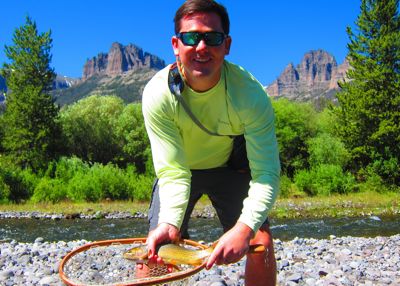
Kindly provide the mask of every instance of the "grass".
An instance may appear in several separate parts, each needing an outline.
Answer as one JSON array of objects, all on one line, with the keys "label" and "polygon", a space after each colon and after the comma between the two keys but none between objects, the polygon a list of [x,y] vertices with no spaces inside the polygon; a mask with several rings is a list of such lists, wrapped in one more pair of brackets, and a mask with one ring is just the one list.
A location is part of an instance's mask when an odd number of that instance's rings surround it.
[{"label": "grass", "polygon": [[283,218],[314,217],[345,217],[373,215],[381,216],[400,215],[400,193],[379,193],[370,191],[372,192],[353,193],[346,195],[334,195],[326,197],[291,198],[289,199],[278,199],[271,214],[272,217]]},{"label": "grass", "polygon": [[[322,217],[364,216],[368,215],[387,216],[400,214],[400,193],[395,193],[364,192],[345,195],[335,195],[326,197],[284,198],[278,198],[269,217],[280,218]],[[102,201],[104,202],[92,203],[87,202],[83,203],[62,202],[54,204],[48,203],[44,203],[36,204],[29,202],[21,204],[6,204],[0,205],[0,211],[40,212],[47,213],[57,213],[70,214],[79,213],[92,214],[98,211],[105,213],[121,211],[133,213],[140,212],[146,213],[148,208],[149,202],[115,201]],[[200,211],[210,204],[209,200],[204,196],[196,206],[196,210]]]}]

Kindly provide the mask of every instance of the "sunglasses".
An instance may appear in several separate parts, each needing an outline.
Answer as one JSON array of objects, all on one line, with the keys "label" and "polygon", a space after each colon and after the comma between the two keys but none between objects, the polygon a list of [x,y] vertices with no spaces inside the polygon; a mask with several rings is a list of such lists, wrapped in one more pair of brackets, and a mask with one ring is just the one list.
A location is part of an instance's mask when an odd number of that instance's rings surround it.
[{"label": "sunglasses", "polygon": [[224,40],[227,36],[223,33],[219,32],[207,32],[203,33],[197,32],[181,32],[176,35],[182,42],[185,46],[194,46],[198,45],[201,40],[203,39],[207,46],[218,46],[222,44]]}]

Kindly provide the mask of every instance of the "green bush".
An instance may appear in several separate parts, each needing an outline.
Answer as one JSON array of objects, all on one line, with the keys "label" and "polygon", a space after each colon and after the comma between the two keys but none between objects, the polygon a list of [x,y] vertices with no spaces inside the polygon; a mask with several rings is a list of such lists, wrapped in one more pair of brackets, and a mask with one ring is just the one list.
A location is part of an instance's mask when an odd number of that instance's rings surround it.
[{"label": "green bush", "polygon": [[98,192],[101,199],[106,199],[121,200],[128,198],[127,186],[128,187],[126,175],[125,171],[111,164],[104,165],[98,164],[94,164],[91,169],[89,173],[93,178],[94,181],[98,182],[98,186],[99,188]]},{"label": "green bush", "polygon": [[90,170],[90,166],[79,158],[78,158],[74,156],[69,158],[65,157],[60,158],[60,159],[56,164],[56,166],[53,177],[57,178],[65,182],[69,182],[76,174],[81,173],[86,173]]},{"label": "green bush", "polygon": [[7,157],[0,157],[0,187],[5,190],[0,192],[3,193],[0,195],[4,201],[19,202],[29,199],[33,193],[37,183],[39,179],[30,169],[22,169],[17,166]]},{"label": "green bush", "polygon": [[291,179],[297,170],[308,168],[308,152],[306,142],[315,135],[317,131],[316,122],[316,112],[310,104],[293,102],[286,99],[281,99],[272,101],[276,118],[275,122],[277,139],[279,144],[282,173],[286,175]]},{"label": "green bush", "polygon": [[102,192],[100,183],[97,178],[96,178],[90,173],[78,173],[68,182],[67,193],[67,198],[75,202],[81,202],[85,201],[92,202],[97,202],[101,200],[104,196]]},{"label": "green bush", "polygon": [[[132,199],[139,200],[146,200],[150,199],[152,181],[153,177],[148,175],[137,174],[135,165],[130,165],[123,169],[111,164],[104,165],[97,163],[90,165],[75,157],[71,158],[62,157],[58,162],[53,162],[49,167],[45,174],[39,181],[34,189],[32,200],[34,202],[58,202],[64,200],[70,200],[74,202],[81,202],[86,201],[97,202],[105,199],[120,200]],[[0,194],[3,197],[8,194]]]},{"label": "green bush", "polygon": [[147,171],[145,165],[148,158],[150,146],[149,140],[145,129],[143,117],[140,104],[128,104],[119,117],[115,127],[115,133],[121,145],[121,152],[117,160],[115,160],[118,165],[124,167],[129,164],[134,164],[138,173],[143,173]]},{"label": "green bush", "polygon": [[390,154],[388,149],[384,151],[384,156],[375,153],[370,157],[374,157],[374,161],[368,165],[366,169],[369,175],[373,177],[378,175],[382,180],[386,186],[395,186],[400,187],[400,168],[399,155],[395,156]]},{"label": "green bush", "polygon": [[67,195],[65,183],[59,179],[52,179],[48,177],[43,177],[39,182],[36,187],[33,195],[31,199],[34,203],[43,202],[50,202],[54,203],[62,201],[66,199]]},{"label": "green bush", "polygon": [[0,177],[0,203],[7,203],[9,202],[10,194],[10,189],[9,189],[8,185],[5,184],[2,179],[4,178]]},{"label": "green bush", "polygon": [[347,164],[349,160],[350,156],[343,143],[339,139],[332,136],[326,133],[322,133],[315,137],[310,139],[307,141],[308,151],[310,155],[309,159],[309,163],[311,168],[317,167],[319,165],[323,164],[336,165],[344,168]]},{"label": "green bush", "polygon": [[356,190],[356,184],[355,179],[352,175],[348,173],[344,173],[341,167],[337,165],[322,164],[310,170],[301,170],[295,174],[294,181],[299,190],[313,196],[318,195],[329,195],[333,193],[337,193],[344,194]]},{"label": "green bush", "polygon": [[129,183],[130,197],[135,200],[143,201],[150,200],[151,196],[152,187],[154,179],[154,178],[147,175],[143,175],[142,174],[135,176],[135,178],[130,180],[129,179]]},{"label": "green bush", "polygon": [[307,194],[299,190],[299,189],[296,185],[290,178],[285,175],[282,175],[280,179],[280,196],[284,198],[297,197],[302,197],[307,196]]},{"label": "green bush", "polygon": [[99,162],[105,164],[114,160],[121,152],[121,147],[114,131],[118,118],[124,108],[124,104],[122,100],[114,96],[99,96],[95,95],[83,99],[67,107],[62,110],[60,118],[65,138],[65,142],[68,147],[70,155],[74,155],[86,161],[93,162]]}]

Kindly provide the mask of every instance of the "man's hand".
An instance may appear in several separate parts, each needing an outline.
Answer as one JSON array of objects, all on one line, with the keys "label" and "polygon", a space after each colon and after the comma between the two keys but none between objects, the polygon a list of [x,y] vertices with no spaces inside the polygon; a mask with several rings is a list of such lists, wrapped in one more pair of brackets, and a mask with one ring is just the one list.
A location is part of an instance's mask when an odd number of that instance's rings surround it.
[{"label": "man's hand", "polygon": [[208,259],[206,265],[206,269],[210,269],[214,263],[219,264],[228,264],[233,263],[239,260],[247,253],[249,246],[250,239],[253,237],[254,233],[250,227],[245,224],[238,222],[235,226],[223,235],[219,240],[214,250]]},{"label": "man's hand", "polygon": [[[157,256],[156,252],[156,248],[158,244],[165,242],[173,242],[179,240],[180,236],[180,233],[178,228],[172,225],[165,223],[161,223],[152,231],[148,235],[147,240],[148,252],[149,250],[148,257],[148,264],[136,263],[136,277],[138,278],[149,277],[150,269],[158,265],[165,265],[161,258]],[[168,272],[173,272],[173,265],[166,265]]]},{"label": "man's hand", "polygon": [[161,243],[166,242],[173,242],[178,241],[180,237],[180,233],[179,229],[175,226],[167,223],[161,223],[153,230],[149,233],[147,239],[147,243],[149,254],[148,258],[151,260],[156,253],[156,246]]}]

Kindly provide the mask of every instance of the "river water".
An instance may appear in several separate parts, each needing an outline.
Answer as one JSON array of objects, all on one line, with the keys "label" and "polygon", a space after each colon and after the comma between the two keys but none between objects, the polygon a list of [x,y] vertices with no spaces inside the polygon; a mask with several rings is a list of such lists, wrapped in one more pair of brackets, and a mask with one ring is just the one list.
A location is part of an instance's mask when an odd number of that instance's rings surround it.
[{"label": "river water", "polygon": [[[140,237],[146,236],[147,230],[147,220],[143,219],[101,219],[91,220],[87,219],[65,220],[35,219],[0,219],[0,240],[16,240],[19,242],[33,242],[36,238],[41,237],[48,241],[68,241],[84,239],[92,241],[121,238]],[[327,238],[331,235],[340,236],[374,237],[379,236],[388,236],[400,233],[400,216],[384,217],[371,216],[369,217],[341,218],[307,219],[270,219],[271,228],[274,238],[278,238],[285,241],[290,240],[296,237],[320,239]],[[190,231],[191,239],[195,240],[214,241],[222,234],[222,229],[219,225],[217,219],[192,219],[190,225]]]}]

